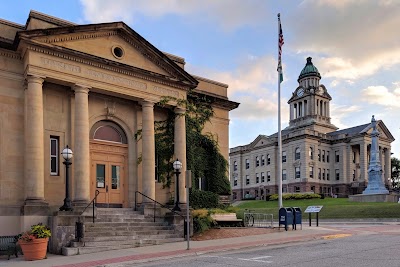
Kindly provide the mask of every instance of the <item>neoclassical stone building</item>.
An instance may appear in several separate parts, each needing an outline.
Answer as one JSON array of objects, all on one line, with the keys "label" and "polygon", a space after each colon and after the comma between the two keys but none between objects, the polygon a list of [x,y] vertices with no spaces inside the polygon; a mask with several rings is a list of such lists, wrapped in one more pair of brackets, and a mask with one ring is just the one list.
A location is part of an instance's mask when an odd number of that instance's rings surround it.
[{"label": "neoclassical stone building", "polygon": [[[0,19],[0,226],[0,235],[18,233],[34,222],[43,221],[63,204],[65,193],[65,170],[60,152],[68,145],[73,151],[70,188],[72,201],[75,207],[86,206],[94,196],[95,190],[100,190],[98,204],[113,207],[133,207],[135,191],[139,191],[162,203],[168,202],[173,190],[164,187],[156,180],[154,122],[165,119],[169,110],[182,114],[184,110],[172,102],[164,109],[155,105],[162,97],[169,96],[186,100],[188,90],[194,89],[195,93],[213,100],[215,115],[205,130],[217,135],[221,152],[228,160],[228,136],[229,112],[239,104],[228,100],[226,84],[189,74],[184,68],[185,62],[184,58],[162,52],[125,24],[120,22],[85,25],[79,25],[31,10],[25,26]],[[185,116],[177,116],[175,123],[175,141],[173,145],[176,157],[183,162],[183,172],[186,166]],[[185,203],[184,179],[179,180],[180,201]],[[134,135],[142,129],[142,139],[136,142]]]},{"label": "neoclassical stone building", "polygon": [[[288,103],[290,107],[290,119],[289,126],[282,131],[282,155],[278,155],[278,142],[277,133],[269,136],[260,134],[254,141],[247,145],[230,148],[230,176],[234,200],[242,199],[248,194],[257,198],[261,198],[267,194],[278,193],[277,161],[282,159],[282,166],[283,192],[308,192],[323,193],[329,195],[334,194],[340,197],[363,192],[368,182],[367,172],[370,152],[372,126],[370,122],[347,129],[339,130],[331,123],[330,110],[330,103],[332,99],[326,87],[320,83],[321,76],[318,70],[313,64],[311,58],[307,58],[307,62],[298,79],[299,86],[295,89]],[[382,164],[384,183],[389,186],[388,182],[391,172],[391,143],[395,140],[383,122],[379,120],[377,124],[379,135],[380,160]]]}]

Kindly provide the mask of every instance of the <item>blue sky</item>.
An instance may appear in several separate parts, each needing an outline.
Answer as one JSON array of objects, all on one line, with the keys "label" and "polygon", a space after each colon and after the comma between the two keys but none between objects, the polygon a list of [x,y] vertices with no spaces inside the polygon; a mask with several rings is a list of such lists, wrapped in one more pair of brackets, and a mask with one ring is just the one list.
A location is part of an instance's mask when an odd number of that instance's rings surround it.
[{"label": "blue sky", "polygon": [[[277,132],[277,13],[281,13],[283,31],[285,42],[283,49],[283,61],[284,81],[282,85],[282,127],[287,126],[289,117],[287,101],[297,86],[297,78],[306,61],[306,57],[311,56],[322,77],[321,83],[325,85],[333,99],[331,103],[332,122],[341,129],[369,122],[372,115],[383,120],[395,138],[400,139],[398,116],[400,109],[400,39],[398,32],[400,21],[400,1],[392,0],[323,0],[283,0],[279,1],[269,0],[202,0],[63,0],[55,1],[35,0],[3,1],[0,11],[0,18],[24,24],[31,9],[80,24],[116,21],[123,21],[159,49],[185,58],[187,72],[212,79],[228,84],[229,98],[242,104],[230,114],[230,147],[251,143],[260,134],[268,135]],[[399,139],[391,145],[394,156],[400,157]]]}]

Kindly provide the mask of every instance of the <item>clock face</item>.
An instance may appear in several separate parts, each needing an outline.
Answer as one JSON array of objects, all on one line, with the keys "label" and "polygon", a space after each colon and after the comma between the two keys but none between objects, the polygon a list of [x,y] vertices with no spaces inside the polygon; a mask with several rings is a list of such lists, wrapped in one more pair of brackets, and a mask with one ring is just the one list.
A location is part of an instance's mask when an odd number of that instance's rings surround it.
[{"label": "clock face", "polygon": [[298,98],[299,97],[303,96],[304,92],[304,90],[305,89],[302,88],[298,89],[297,94]]}]

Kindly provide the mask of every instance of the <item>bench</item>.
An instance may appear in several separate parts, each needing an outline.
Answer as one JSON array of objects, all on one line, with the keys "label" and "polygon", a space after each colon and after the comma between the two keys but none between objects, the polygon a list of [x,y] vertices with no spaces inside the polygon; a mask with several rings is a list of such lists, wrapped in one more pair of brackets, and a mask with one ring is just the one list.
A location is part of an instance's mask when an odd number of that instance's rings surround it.
[{"label": "bench", "polygon": [[238,219],[236,216],[236,213],[218,213],[214,214],[211,214],[211,218],[219,225],[240,226],[242,225],[242,219]]},{"label": "bench", "polygon": [[17,258],[18,256],[18,251],[17,246],[18,236],[0,236],[0,255],[8,255],[8,261],[10,258],[10,256],[14,254]]}]

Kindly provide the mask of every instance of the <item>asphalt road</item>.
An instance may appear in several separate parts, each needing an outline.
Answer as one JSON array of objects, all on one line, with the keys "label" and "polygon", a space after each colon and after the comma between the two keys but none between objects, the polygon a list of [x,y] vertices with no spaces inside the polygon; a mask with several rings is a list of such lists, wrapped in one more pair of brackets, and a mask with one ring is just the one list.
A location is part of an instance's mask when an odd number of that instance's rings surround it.
[{"label": "asphalt road", "polygon": [[243,266],[247,267],[260,266],[268,266],[321,267],[337,267],[341,266],[362,267],[378,267],[382,266],[389,267],[400,267],[400,225],[391,226],[343,226],[343,229],[348,230],[348,235],[329,236],[327,239],[302,243],[297,243],[290,245],[270,247],[259,247],[251,249],[234,250],[221,253],[209,254],[211,253],[177,259],[171,259],[141,264],[137,264],[129,263],[114,265],[119,267],[140,266],[185,267],[189,266],[193,267],[208,266],[214,267],[231,266]]}]

